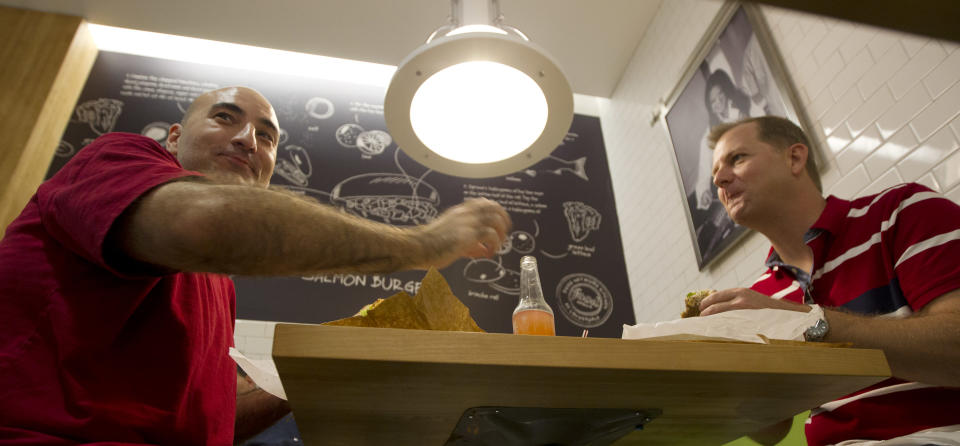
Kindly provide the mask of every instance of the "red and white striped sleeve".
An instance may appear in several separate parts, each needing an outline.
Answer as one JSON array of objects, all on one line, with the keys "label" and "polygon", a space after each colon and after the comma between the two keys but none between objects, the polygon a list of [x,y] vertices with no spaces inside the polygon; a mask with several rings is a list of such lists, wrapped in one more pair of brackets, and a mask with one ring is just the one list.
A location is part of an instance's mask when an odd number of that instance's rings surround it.
[{"label": "red and white striped sleeve", "polygon": [[938,193],[918,184],[909,184],[896,190],[886,206],[889,213],[884,225],[883,251],[894,271],[906,299],[915,312],[937,297],[960,288],[960,206]]}]

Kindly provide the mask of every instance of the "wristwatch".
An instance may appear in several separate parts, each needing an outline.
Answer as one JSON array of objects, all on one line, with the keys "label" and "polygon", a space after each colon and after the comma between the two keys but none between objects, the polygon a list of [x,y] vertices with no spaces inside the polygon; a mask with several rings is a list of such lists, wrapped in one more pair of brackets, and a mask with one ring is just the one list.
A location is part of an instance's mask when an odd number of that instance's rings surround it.
[{"label": "wristwatch", "polygon": [[829,331],[829,325],[825,317],[822,317],[816,321],[814,325],[806,329],[804,333],[804,339],[809,342],[822,342]]}]

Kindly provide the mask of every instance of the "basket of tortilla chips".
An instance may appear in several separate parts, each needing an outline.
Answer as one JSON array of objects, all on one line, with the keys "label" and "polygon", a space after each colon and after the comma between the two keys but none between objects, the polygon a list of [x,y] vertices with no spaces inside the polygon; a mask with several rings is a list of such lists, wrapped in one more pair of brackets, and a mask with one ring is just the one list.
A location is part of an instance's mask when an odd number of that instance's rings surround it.
[{"label": "basket of tortilla chips", "polygon": [[441,274],[432,267],[423,278],[419,292],[413,297],[403,291],[385,299],[378,299],[374,302],[365,306],[354,316],[324,323],[325,325],[415,329],[452,331],[483,332],[470,315],[470,310],[453,293]]}]

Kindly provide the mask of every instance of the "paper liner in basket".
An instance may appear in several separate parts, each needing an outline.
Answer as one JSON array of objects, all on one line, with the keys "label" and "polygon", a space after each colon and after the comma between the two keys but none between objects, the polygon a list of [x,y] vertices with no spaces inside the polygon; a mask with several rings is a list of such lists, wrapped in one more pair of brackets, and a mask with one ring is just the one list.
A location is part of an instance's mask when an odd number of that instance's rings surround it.
[{"label": "paper liner in basket", "polygon": [[775,309],[750,309],[730,311],[713,315],[679,319],[654,323],[643,323],[632,326],[624,325],[622,339],[637,339],[668,338],[675,340],[720,340],[765,343],[769,340],[803,341],[803,333],[822,316],[822,312],[812,311],[808,313]]}]

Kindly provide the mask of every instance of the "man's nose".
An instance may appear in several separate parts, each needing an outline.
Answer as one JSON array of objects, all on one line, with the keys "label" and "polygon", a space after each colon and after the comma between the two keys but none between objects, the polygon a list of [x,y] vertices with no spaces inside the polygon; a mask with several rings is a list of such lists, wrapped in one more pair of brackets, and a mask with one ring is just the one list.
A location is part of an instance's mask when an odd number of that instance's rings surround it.
[{"label": "man's nose", "polygon": [[713,183],[720,189],[730,182],[730,173],[729,169],[721,167],[714,174],[713,179]]},{"label": "man's nose", "polygon": [[246,123],[234,136],[232,142],[236,145],[245,150],[254,151],[258,150],[256,136],[256,129],[253,123]]}]

